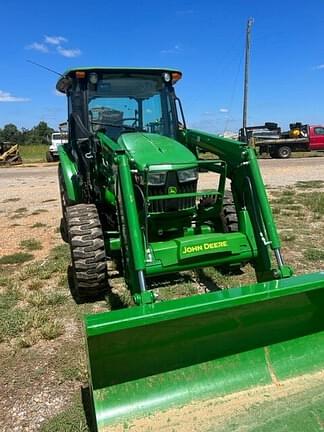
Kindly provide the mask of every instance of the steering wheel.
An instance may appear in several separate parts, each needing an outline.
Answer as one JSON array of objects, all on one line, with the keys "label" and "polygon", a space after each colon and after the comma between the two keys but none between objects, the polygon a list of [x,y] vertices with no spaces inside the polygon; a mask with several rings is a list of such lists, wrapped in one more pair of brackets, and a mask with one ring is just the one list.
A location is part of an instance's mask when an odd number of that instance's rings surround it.
[{"label": "steering wheel", "polygon": [[126,122],[124,121],[128,121],[133,120],[134,121],[132,125],[131,126],[129,125],[122,125],[125,127],[135,127],[136,123],[138,123],[138,118],[134,117],[130,117],[128,118],[124,118],[122,119],[122,123]]}]

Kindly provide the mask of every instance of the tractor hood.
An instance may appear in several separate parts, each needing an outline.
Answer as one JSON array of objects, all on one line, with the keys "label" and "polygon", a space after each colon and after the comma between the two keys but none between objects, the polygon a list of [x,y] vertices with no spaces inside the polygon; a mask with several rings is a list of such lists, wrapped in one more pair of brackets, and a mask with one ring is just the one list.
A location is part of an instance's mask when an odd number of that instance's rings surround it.
[{"label": "tractor hood", "polygon": [[148,133],[139,133],[125,133],[118,139],[118,143],[126,149],[136,164],[138,169],[142,171],[149,165],[163,165],[163,169],[170,170],[197,166],[197,161],[195,155],[187,148],[176,140],[156,134]]}]

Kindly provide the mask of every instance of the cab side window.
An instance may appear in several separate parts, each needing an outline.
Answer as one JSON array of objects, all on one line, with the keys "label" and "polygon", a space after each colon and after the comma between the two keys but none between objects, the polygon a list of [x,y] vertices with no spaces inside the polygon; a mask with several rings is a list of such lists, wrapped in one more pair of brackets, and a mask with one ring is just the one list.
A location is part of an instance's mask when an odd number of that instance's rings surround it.
[{"label": "cab side window", "polygon": [[314,134],[317,135],[324,135],[324,127],[315,127],[314,130]]}]

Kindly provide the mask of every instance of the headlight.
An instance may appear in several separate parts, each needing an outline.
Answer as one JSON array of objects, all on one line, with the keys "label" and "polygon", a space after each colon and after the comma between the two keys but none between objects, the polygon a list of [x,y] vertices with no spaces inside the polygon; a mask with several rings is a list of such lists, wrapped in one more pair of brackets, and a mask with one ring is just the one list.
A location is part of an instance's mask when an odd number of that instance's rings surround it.
[{"label": "headlight", "polygon": [[166,72],[165,71],[162,75],[165,82],[167,82],[167,83],[171,81],[171,77],[170,73]]},{"label": "headlight", "polygon": [[149,173],[148,174],[148,185],[153,186],[157,186],[164,185],[166,181],[167,173],[165,172],[151,172]]},{"label": "headlight", "polygon": [[198,178],[198,170],[195,168],[191,168],[193,169],[181,170],[177,172],[179,182],[182,183],[197,180]]}]

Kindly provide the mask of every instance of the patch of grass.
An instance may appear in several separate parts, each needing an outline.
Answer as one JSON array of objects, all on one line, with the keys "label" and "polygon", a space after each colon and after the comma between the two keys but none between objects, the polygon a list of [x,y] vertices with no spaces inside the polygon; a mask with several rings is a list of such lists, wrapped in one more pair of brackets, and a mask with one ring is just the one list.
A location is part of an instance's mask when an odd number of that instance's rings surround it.
[{"label": "patch of grass", "polygon": [[22,199],[18,197],[12,197],[14,198],[9,198],[2,201],[2,203],[16,202]]},{"label": "patch of grass", "polygon": [[46,340],[52,340],[58,337],[63,334],[64,330],[64,328],[62,324],[57,320],[52,320],[47,322],[42,326],[39,328],[42,337]]},{"label": "patch of grass", "polygon": [[286,242],[290,242],[295,240],[296,239],[296,235],[292,233],[288,232],[286,232],[281,234],[281,239]]},{"label": "patch of grass", "polygon": [[64,304],[67,300],[67,296],[59,293],[53,292],[50,293],[44,292],[37,290],[32,290],[31,294],[28,296],[27,300],[31,305],[40,308],[38,307],[47,306],[56,306]]},{"label": "patch of grass", "polygon": [[28,284],[28,289],[32,291],[36,291],[40,290],[43,286],[43,282],[37,279],[32,279]]},{"label": "patch of grass", "polygon": [[41,263],[40,262],[36,262],[32,264],[27,267],[21,272],[19,276],[20,280],[27,280],[31,278],[36,278],[40,280],[48,280],[55,273],[65,273],[68,265],[70,261],[70,253],[68,245],[64,244],[56,246],[52,249],[47,259]]},{"label": "patch of grass", "polygon": [[66,271],[65,273],[61,275],[58,281],[58,287],[65,288],[68,286],[68,279]]},{"label": "patch of grass", "polygon": [[292,197],[292,196],[296,195],[296,191],[293,189],[289,187],[287,188],[286,188],[281,191],[281,195],[285,196],[289,197],[288,196]]},{"label": "patch of grass", "polygon": [[46,227],[47,225],[41,222],[37,222],[35,223],[30,227],[34,229],[35,228],[39,228]]},{"label": "patch of grass", "polygon": [[60,432],[64,431],[73,432],[88,432],[89,430],[86,420],[83,407],[80,396],[78,394],[78,398],[75,399],[71,406],[70,406],[60,413],[56,415],[42,425],[39,432]]},{"label": "patch of grass", "polygon": [[48,145],[38,144],[40,145],[24,145],[20,146],[20,152],[24,163],[37,162],[45,162],[46,160],[46,153],[48,150]]},{"label": "patch of grass", "polygon": [[193,284],[189,282],[184,282],[186,283],[181,283],[173,285],[160,289],[159,288],[158,299],[161,300],[165,300],[178,298],[183,297],[188,297],[197,294],[197,289]]},{"label": "patch of grass", "polygon": [[323,215],[324,213],[324,193],[320,192],[310,192],[308,193],[298,194],[297,198],[299,203],[303,204],[303,205],[311,211],[318,214]]},{"label": "patch of grass", "polygon": [[16,291],[11,289],[7,289],[4,293],[0,294],[0,342],[8,340],[19,335],[24,328],[25,318],[25,310],[15,307],[18,301],[18,296]]},{"label": "patch of grass", "polygon": [[42,244],[39,240],[33,239],[25,239],[27,240],[22,240],[20,243],[20,247],[29,251],[33,251],[42,249]]},{"label": "patch of grass", "polygon": [[19,207],[21,208],[17,208],[15,211],[14,209],[14,213],[23,213],[27,211],[27,208],[25,207]]},{"label": "patch of grass", "polygon": [[25,216],[27,215],[23,212],[21,213],[13,213],[15,214],[8,219],[15,220],[21,218],[27,217]]},{"label": "patch of grass", "polygon": [[282,213],[281,212],[281,208],[279,207],[272,207],[272,212],[274,215]]},{"label": "patch of grass", "polygon": [[32,293],[28,296],[27,300],[29,304],[38,308],[42,307],[40,306],[44,306],[47,304],[46,301],[46,296],[43,292],[39,291],[32,291]]},{"label": "patch of grass", "polygon": [[8,276],[4,275],[1,274],[0,277],[0,287],[8,287],[10,284],[11,280]]},{"label": "patch of grass", "polygon": [[314,180],[310,181],[297,181],[295,185],[298,188],[306,189],[309,188],[320,188],[324,187],[324,182],[320,180]]},{"label": "patch of grass", "polygon": [[315,261],[324,260],[324,251],[319,249],[311,248],[307,249],[306,249],[303,254],[306,259],[310,261]]},{"label": "patch of grass", "polygon": [[79,360],[78,364],[71,364],[72,358],[70,361],[70,365],[68,365],[62,368],[60,372],[64,381],[68,380],[70,381],[74,381],[85,382],[87,378],[87,369],[85,365],[85,363],[83,363]]},{"label": "patch of grass", "polygon": [[53,292],[55,293],[50,293],[46,298],[46,304],[52,306],[61,305],[65,304],[68,298],[66,295],[59,293]]},{"label": "patch of grass", "polygon": [[281,196],[273,201],[273,204],[278,205],[280,205],[280,207],[284,207],[288,205],[295,204],[296,202],[295,197],[292,195],[285,195],[285,194]]},{"label": "patch of grass", "polygon": [[48,210],[44,209],[37,209],[30,214],[32,215],[38,215],[45,212],[48,212]]},{"label": "patch of grass", "polygon": [[213,291],[222,288],[226,288],[230,285],[228,276],[221,273],[218,270],[213,267],[208,267],[200,269],[196,272],[197,276],[201,283],[203,283],[208,289]]},{"label": "patch of grass", "polygon": [[289,205],[289,210],[294,211],[300,211],[302,208],[303,207],[299,204],[291,204],[293,205]]},{"label": "patch of grass", "polygon": [[20,252],[12,254],[3,256],[0,259],[0,264],[18,264],[26,262],[31,260],[35,257],[32,254],[23,252]]}]

